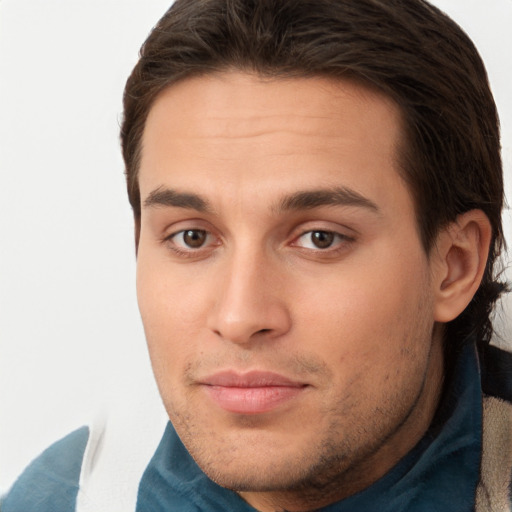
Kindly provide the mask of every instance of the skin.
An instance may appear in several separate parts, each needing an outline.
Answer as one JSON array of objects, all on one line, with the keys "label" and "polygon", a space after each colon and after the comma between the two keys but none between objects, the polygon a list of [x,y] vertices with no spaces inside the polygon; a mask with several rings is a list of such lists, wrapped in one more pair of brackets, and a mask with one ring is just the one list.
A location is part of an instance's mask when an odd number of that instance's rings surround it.
[{"label": "skin", "polygon": [[[319,78],[266,80],[237,71],[188,79],[162,92],[151,109],[145,129],[139,179],[142,202],[137,277],[138,298],[154,372],[167,412],[187,449],[210,478],[237,492],[259,511],[303,511],[324,506],[361,490],[383,475],[416,444],[429,426],[438,402],[443,379],[442,328],[436,321],[443,313],[439,282],[450,288],[448,254],[453,235],[439,241],[439,250],[427,256],[420,241],[411,194],[399,174],[397,158],[402,126],[399,108],[385,96],[351,81]],[[250,371],[271,371],[301,385],[297,392],[266,412],[236,413],[218,405],[205,382],[211,375],[227,370],[245,374]],[[471,265],[457,260],[458,251],[452,259],[462,275]]]}]

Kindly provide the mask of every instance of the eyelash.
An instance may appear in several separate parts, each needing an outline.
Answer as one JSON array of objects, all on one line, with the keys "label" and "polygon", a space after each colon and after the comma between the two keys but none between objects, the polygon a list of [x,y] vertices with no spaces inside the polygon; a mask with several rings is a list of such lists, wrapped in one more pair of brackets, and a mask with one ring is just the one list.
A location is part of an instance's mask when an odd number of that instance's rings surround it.
[{"label": "eyelash", "polygon": [[[309,229],[304,231],[293,240],[290,245],[310,254],[328,256],[335,256],[347,249],[355,240],[355,238],[332,230],[324,229]],[[201,256],[211,247],[221,245],[220,240],[213,243],[208,243],[208,239],[216,237],[206,229],[194,228],[177,231],[164,238],[163,242],[169,246],[172,251],[180,257],[189,258],[196,258]],[[307,235],[312,236],[315,234],[332,235],[333,241],[326,248],[303,247],[297,242]],[[186,248],[181,246],[176,243],[175,239],[180,236],[184,236],[188,233],[201,233],[206,236],[205,243],[196,248],[190,247]],[[182,245],[187,245],[184,241]]]},{"label": "eyelash", "polygon": [[[186,257],[193,258],[199,256],[206,248],[202,245],[197,248],[190,248],[181,247],[175,243],[175,239],[179,236],[185,236],[186,233],[204,233],[206,236],[206,241],[214,235],[205,229],[193,228],[189,229],[185,229],[177,231],[168,236],[164,238],[163,242],[169,245],[172,251],[176,253],[179,257]],[[214,245],[220,245],[218,243]]]},{"label": "eyelash", "polygon": [[297,242],[308,234],[312,245],[315,245],[311,238],[315,234],[319,234],[331,236],[333,239],[329,245],[323,248],[319,247],[311,247],[307,248],[303,247],[301,248],[308,251],[313,251],[317,253],[330,253],[328,254],[339,253],[341,250],[346,249],[347,245],[355,241],[354,237],[351,237],[341,233],[332,230],[318,229],[312,229],[305,231],[295,239],[294,246],[300,247]]}]

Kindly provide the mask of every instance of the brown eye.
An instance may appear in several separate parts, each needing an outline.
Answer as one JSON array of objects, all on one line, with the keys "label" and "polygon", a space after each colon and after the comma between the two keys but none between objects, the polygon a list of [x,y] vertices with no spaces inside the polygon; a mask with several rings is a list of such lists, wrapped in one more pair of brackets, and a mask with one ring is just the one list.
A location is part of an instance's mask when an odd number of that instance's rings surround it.
[{"label": "brown eye", "polygon": [[312,243],[316,248],[323,249],[329,248],[333,243],[335,239],[336,234],[332,232],[322,231],[314,231],[310,233]]},{"label": "brown eye", "polygon": [[202,230],[187,230],[182,233],[182,237],[184,245],[190,248],[199,248],[203,246],[207,239],[208,235],[206,231]]}]

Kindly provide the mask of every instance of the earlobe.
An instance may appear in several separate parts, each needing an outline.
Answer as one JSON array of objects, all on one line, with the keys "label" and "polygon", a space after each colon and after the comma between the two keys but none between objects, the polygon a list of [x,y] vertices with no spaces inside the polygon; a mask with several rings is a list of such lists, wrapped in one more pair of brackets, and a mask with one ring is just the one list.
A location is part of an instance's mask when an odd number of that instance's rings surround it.
[{"label": "earlobe", "polygon": [[456,318],[467,306],[478,289],[486,266],[492,233],[491,225],[486,215],[480,210],[472,210],[458,216],[456,220],[441,230],[438,236],[436,245],[431,256],[437,260],[433,266],[435,293],[435,302],[434,317],[435,321],[446,323]]}]

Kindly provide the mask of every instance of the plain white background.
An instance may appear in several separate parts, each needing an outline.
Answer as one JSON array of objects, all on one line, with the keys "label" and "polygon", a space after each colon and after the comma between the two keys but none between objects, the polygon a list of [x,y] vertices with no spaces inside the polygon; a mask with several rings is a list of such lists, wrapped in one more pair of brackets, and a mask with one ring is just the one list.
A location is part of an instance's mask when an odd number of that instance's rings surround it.
[{"label": "plain white background", "polygon": [[[87,422],[96,409],[110,397],[126,397],[149,365],[135,298],[134,276],[135,266],[131,214],[127,203],[118,139],[122,92],[125,80],[136,61],[138,49],[154,23],[169,6],[170,0],[0,0],[0,429],[0,493],[4,492],[33,457],[55,440]],[[509,51],[512,47],[512,0],[434,0],[436,4],[456,19],[474,40],[486,62],[502,121],[503,152],[508,198],[512,197],[512,62]],[[512,245],[510,213],[505,214],[507,236]],[[512,327],[504,326],[504,338],[511,340]],[[511,316],[512,306],[510,299],[505,314]]]}]

